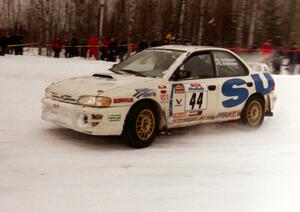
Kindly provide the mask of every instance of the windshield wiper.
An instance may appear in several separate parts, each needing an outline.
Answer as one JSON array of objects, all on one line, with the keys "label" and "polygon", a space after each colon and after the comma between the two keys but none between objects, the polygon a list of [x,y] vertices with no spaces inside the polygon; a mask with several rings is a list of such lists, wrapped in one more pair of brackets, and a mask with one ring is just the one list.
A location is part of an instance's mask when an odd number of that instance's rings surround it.
[{"label": "windshield wiper", "polygon": [[148,77],[147,76],[139,72],[138,72],[131,70],[121,69],[120,71],[131,74],[138,76],[144,77]]}]

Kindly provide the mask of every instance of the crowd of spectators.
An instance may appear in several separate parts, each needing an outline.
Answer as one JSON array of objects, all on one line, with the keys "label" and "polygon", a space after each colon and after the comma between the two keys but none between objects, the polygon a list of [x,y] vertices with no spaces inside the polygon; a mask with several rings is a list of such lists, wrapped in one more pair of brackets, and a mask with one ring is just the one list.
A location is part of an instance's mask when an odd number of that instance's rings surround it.
[{"label": "crowd of spectators", "polygon": [[[125,59],[128,55],[141,51],[150,47],[153,47],[165,45],[192,45],[193,43],[186,39],[181,39],[177,37],[175,33],[171,30],[161,39],[154,40],[149,42],[145,39],[141,39],[137,44],[129,44],[125,41],[119,42],[115,37],[101,39],[96,35],[94,34],[88,37],[84,36],[79,37],[74,33],[70,36],[65,37],[64,39],[58,35],[55,36],[51,44],[49,45],[53,53],[52,55],[56,58],[63,56],[67,58],[77,57],[90,58],[97,60],[114,61],[120,60],[121,61]],[[298,47],[297,43],[293,43],[290,48],[284,50],[280,46],[274,49],[272,47],[272,40],[267,40],[259,47],[255,45],[251,47],[250,52],[260,52],[265,62],[271,64],[274,73],[279,73],[282,67],[284,61],[288,61],[285,65],[291,74],[296,73],[300,65],[300,50]],[[24,39],[23,34],[19,32],[14,34],[11,34],[3,30],[0,30],[0,56],[7,54],[23,55]],[[215,44],[211,40],[207,45],[213,46]]]}]

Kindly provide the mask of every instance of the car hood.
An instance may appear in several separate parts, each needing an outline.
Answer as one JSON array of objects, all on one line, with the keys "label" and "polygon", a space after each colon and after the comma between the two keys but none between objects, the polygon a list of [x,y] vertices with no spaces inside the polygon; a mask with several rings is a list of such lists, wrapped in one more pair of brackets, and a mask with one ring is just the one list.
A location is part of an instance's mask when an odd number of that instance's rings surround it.
[{"label": "car hood", "polygon": [[64,80],[54,83],[47,88],[48,96],[50,95],[57,98],[69,98],[75,100],[77,100],[79,96],[88,95],[102,95],[109,90],[127,86],[137,82],[142,83],[149,81],[154,80],[153,78],[145,77],[140,77],[132,75],[122,75],[111,73],[113,74],[101,73],[97,73],[92,76],[77,77]]}]

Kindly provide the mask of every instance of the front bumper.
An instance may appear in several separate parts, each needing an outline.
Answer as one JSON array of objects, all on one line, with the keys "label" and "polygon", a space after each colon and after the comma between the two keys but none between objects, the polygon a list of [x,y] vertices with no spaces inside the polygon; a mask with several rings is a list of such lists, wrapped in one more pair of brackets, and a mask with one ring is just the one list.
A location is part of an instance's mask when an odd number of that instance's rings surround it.
[{"label": "front bumper", "polygon": [[56,125],[67,128],[84,133],[88,134],[99,135],[121,135],[123,128],[124,122],[129,109],[129,107],[122,107],[100,108],[96,108],[73,104],[56,101],[49,98],[43,98],[42,100],[43,106],[42,119],[50,122]]}]

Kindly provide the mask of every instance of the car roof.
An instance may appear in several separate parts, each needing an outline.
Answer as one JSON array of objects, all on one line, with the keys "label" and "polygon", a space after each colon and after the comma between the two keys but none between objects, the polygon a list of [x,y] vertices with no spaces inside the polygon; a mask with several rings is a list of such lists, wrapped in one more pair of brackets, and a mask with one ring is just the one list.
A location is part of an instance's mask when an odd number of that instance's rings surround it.
[{"label": "car roof", "polygon": [[170,50],[183,51],[192,53],[197,51],[201,51],[216,50],[229,51],[228,49],[220,48],[219,47],[205,46],[187,45],[163,45],[165,46],[154,47],[149,49],[153,49]]}]

